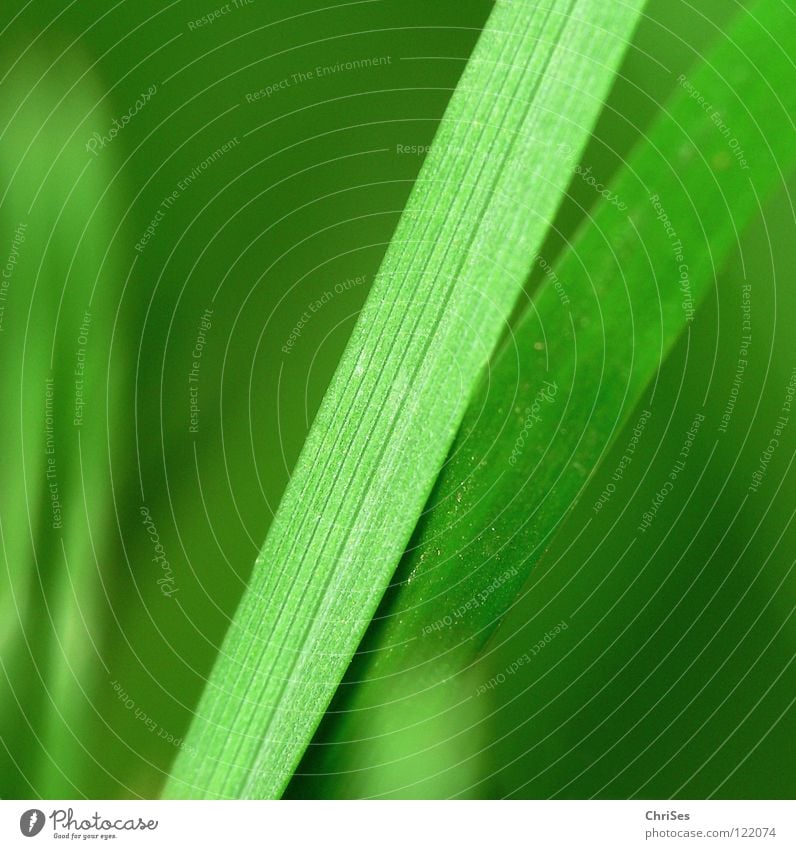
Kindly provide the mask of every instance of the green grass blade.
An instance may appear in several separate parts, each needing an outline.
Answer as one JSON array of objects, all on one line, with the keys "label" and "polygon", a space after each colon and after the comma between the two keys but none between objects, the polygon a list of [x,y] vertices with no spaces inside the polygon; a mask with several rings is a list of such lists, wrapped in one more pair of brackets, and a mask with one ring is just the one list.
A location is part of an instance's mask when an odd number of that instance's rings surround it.
[{"label": "green grass blade", "polygon": [[3,375],[3,391],[9,410],[6,461],[0,473],[1,558],[0,601],[3,623],[0,633],[0,767],[2,795],[54,798],[81,795],[82,779],[92,766],[85,740],[74,733],[88,717],[98,718],[88,693],[102,671],[101,649],[104,638],[103,603],[111,577],[105,542],[115,524],[108,471],[107,432],[124,428],[105,407],[106,386],[123,382],[117,373],[110,379],[109,357],[117,294],[124,281],[113,240],[118,195],[110,188],[115,160],[113,153],[95,159],[86,149],[90,116],[99,123],[109,122],[96,82],[80,58],[62,57],[54,63],[52,57],[31,49],[4,74],[0,167],[3,176],[0,209],[7,257],[15,257],[1,291],[0,347],[9,364]]},{"label": "green grass blade", "polygon": [[[739,16],[729,34],[685,80],[609,188],[618,202],[603,202],[562,257],[499,356],[471,406],[417,532],[396,576],[401,583],[389,594],[338,697],[300,771],[334,774],[333,781],[297,781],[291,795],[368,795],[401,791],[401,766],[427,732],[430,720],[450,727],[452,703],[472,700],[472,687],[452,694],[446,682],[473,664],[567,516],[589,478],[626,424],[642,411],[637,407],[664,358],[689,324],[694,309],[711,290],[720,264],[737,244],[740,233],[796,163],[793,116],[796,110],[792,60],[796,47],[792,15],[779,0],[761,0]],[[430,747],[429,759],[438,758],[440,747]],[[428,759],[414,774],[422,778]]]},{"label": "green grass blade", "polygon": [[[501,332],[566,185],[572,162],[584,145],[643,4],[640,0],[619,4],[580,0],[557,0],[548,4],[498,2],[454,95],[372,291],[315,422],[188,734],[189,751],[180,752],[166,794],[172,796],[271,797],[281,793],[349,662],[411,534],[457,430],[477,380]],[[517,209],[531,200],[528,216],[517,216]]]}]

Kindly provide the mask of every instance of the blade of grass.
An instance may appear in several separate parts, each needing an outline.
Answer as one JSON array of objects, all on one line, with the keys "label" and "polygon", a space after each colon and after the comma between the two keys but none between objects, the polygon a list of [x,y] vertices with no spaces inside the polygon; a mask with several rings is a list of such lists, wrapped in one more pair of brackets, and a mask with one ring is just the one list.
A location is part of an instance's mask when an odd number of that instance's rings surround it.
[{"label": "blade of grass", "polygon": [[[605,200],[566,250],[494,364],[469,409],[423,519],[397,573],[398,582],[386,599],[300,771],[333,775],[333,780],[296,780],[290,795],[369,795],[401,792],[402,781],[412,781],[401,769],[434,722],[440,742],[413,773],[419,779],[448,741],[454,709],[472,699],[472,686],[463,691],[445,682],[472,666],[601,461],[634,414],[665,356],[688,326],[692,309],[710,293],[719,265],[738,242],[739,235],[796,163],[793,117],[796,112],[793,56],[796,45],[793,13],[778,0],[760,0],[738,18],[728,35],[681,85],[609,188],[616,201]],[[687,267],[687,288],[681,288],[682,267]]]},{"label": "blade of grass", "polygon": [[[571,160],[583,148],[643,2],[607,4],[593,0],[558,0],[544,5],[498,1],[444,117],[432,149],[308,439],[191,726],[187,742],[198,758],[181,751],[165,793],[170,796],[273,797],[282,791],[345,670],[409,538],[458,427],[478,377],[499,336],[568,179]],[[528,198],[533,198],[532,213],[526,218],[515,213]]]},{"label": "blade of grass", "polygon": [[94,159],[84,147],[89,130],[81,131],[81,122],[90,114],[102,125],[113,120],[99,104],[101,96],[80,58],[62,57],[56,61],[33,49],[6,74],[2,87],[7,105],[1,129],[3,186],[0,208],[9,251],[20,226],[24,235],[3,293],[2,344],[9,364],[3,375],[3,391],[10,410],[6,459],[0,481],[4,613],[0,699],[4,796],[58,798],[80,795],[89,757],[85,747],[89,741],[74,734],[86,716],[96,716],[88,693],[102,666],[100,655],[104,629],[104,542],[115,523],[107,471],[106,432],[111,429],[103,404],[116,295],[123,282],[112,246],[115,195],[106,191],[112,175],[113,153]]}]

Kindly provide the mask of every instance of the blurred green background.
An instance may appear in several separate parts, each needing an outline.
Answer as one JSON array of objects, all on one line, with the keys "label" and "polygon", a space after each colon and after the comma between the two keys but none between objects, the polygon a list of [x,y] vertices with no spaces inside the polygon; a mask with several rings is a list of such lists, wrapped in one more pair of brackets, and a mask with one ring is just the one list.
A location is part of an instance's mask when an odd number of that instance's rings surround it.
[{"label": "blurred green background", "polygon": [[[378,0],[340,4],[251,0],[247,3],[35,2],[0,12],[2,228],[5,275],[0,293],[0,350],[7,431],[0,476],[0,529],[3,547],[0,704],[0,794],[4,797],[150,797],[158,794],[311,422],[457,79],[491,7],[487,1]],[[591,509],[630,437],[625,432],[500,630],[500,645],[477,672],[482,680],[499,673],[561,618],[571,625],[535,662],[469,705],[460,736],[441,748],[411,734],[373,746],[372,763],[403,758],[361,777],[322,776],[323,727],[288,795],[447,795],[535,797],[787,797],[796,792],[793,648],[793,460],[796,430],[785,431],[759,494],[745,499],[748,482],[768,441],[796,361],[788,330],[796,314],[790,275],[796,256],[789,196],[771,199],[673,356],[665,363],[644,407],[655,413],[616,495],[596,519]],[[739,4],[652,0],[583,160],[607,182],[683,73],[718,36]],[[753,348],[728,433],[697,442],[682,481],[688,500],[667,503],[643,541],[625,553],[629,533],[671,466],[698,403],[705,402],[710,422],[720,419],[735,375],[743,279],[753,281]],[[598,196],[576,177],[543,253],[553,259]],[[406,791],[406,774],[426,777]],[[435,743],[456,736],[449,726]]]}]

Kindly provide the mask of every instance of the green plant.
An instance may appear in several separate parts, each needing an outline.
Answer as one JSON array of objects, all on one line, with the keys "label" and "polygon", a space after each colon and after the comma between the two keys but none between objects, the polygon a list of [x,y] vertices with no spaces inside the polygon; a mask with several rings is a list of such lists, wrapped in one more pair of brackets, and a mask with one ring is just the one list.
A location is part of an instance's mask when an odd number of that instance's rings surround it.
[{"label": "green plant", "polygon": [[[112,485],[104,460],[109,453],[105,432],[125,429],[108,398],[123,387],[125,378],[110,355],[115,315],[115,285],[121,279],[118,246],[110,222],[117,213],[112,160],[86,157],[84,126],[92,116],[110,122],[81,60],[65,59],[58,79],[41,72],[47,63],[37,49],[17,62],[10,80],[3,81],[11,92],[3,132],[2,168],[6,185],[2,219],[11,233],[14,262],[4,290],[3,333],[7,349],[19,353],[5,375],[6,401],[15,414],[9,417],[9,459],[0,489],[4,569],[2,656],[4,676],[0,680],[0,713],[5,718],[4,737],[12,759],[27,757],[33,762],[24,786],[44,796],[75,794],[84,776],[84,747],[72,730],[97,714],[89,695],[102,675],[104,631],[100,600],[111,591],[113,579],[99,569],[107,554],[105,541],[113,536]],[[73,777],[66,780],[58,764],[73,763]]]},{"label": "green plant", "polygon": [[[785,84],[794,70],[786,52],[772,51],[758,32],[775,28],[780,10],[778,3],[759,2],[688,76],[683,75],[672,97],[610,184],[610,189],[545,276],[544,282],[495,356],[473,400],[397,575],[318,741],[320,746],[304,768],[330,774],[324,793],[373,793],[380,780],[372,774],[382,762],[385,786],[397,788],[400,760],[413,750],[410,741],[430,715],[444,728],[481,682],[466,675],[495,648],[497,626],[522,596],[526,583],[616,441],[633,425],[640,436],[648,423],[656,373],[682,333],[690,335],[693,318],[744,230],[796,161],[792,122],[796,101]],[[706,102],[744,143],[744,157],[754,168],[734,165],[728,140],[713,122],[704,120]]]},{"label": "green plant", "polygon": [[[790,467],[796,436],[784,415],[796,385],[788,334],[796,303],[785,280],[796,258],[791,199],[796,105],[793,10],[785,0],[621,0],[323,3],[242,4],[210,26],[187,22],[181,4],[142,9],[40,1],[0,21],[4,190],[0,202],[9,259],[0,279],[0,350],[8,418],[0,491],[0,793],[5,797],[402,797],[787,795],[793,664]],[[131,119],[109,136],[114,116]]]},{"label": "green plant", "polygon": [[[187,743],[203,755],[180,754],[168,790],[172,795],[269,796],[280,795],[347,666],[409,538],[458,427],[478,377],[504,325],[596,116],[643,3],[620,6],[562,0],[549,8],[498,2],[454,95],[369,298],[316,419],[192,725]],[[532,197],[527,218],[516,213]]]}]

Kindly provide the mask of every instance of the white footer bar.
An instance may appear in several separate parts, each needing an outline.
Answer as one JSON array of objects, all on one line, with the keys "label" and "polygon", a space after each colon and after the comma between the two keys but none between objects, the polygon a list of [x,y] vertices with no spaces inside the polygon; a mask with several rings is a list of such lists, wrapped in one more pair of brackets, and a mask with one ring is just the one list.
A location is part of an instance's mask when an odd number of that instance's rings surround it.
[{"label": "white footer bar", "polygon": [[39,801],[0,801],[0,846],[85,845],[168,847],[215,845],[228,849],[253,846],[318,846],[327,849],[371,849],[419,849],[454,846],[460,849],[494,847],[556,847],[584,849],[684,846],[796,848],[796,803],[788,801],[625,801],[396,802],[380,801],[342,802],[309,802]]}]

